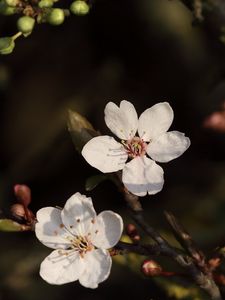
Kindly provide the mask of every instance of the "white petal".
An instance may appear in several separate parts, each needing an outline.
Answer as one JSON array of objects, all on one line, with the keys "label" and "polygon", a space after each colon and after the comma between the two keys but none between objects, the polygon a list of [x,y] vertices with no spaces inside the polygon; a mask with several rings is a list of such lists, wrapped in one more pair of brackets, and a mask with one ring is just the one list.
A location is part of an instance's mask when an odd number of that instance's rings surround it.
[{"label": "white petal", "polygon": [[35,232],[37,237],[42,243],[48,247],[55,249],[60,249],[58,248],[64,249],[68,248],[70,246],[70,242],[66,239],[66,236],[68,236],[68,232],[66,232],[61,218],[61,210],[53,207],[47,207],[40,209],[37,213],[37,219],[38,221],[35,226]]},{"label": "white petal", "polygon": [[152,160],[144,156],[135,158],[128,163],[123,170],[122,176],[122,180],[126,188],[132,193],[138,196],[144,196],[148,193],[149,194],[155,194],[162,190],[164,182],[163,175],[164,174],[163,169]]},{"label": "white petal", "polygon": [[84,261],[86,266],[85,270],[81,276],[79,278],[80,283],[85,287],[90,288],[97,288],[99,283],[107,279],[110,273],[112,261],[108,251],[100,249],[97,249],[86,253],[84,257]]},{"label": "white petal", "polygon": [[82,154],[86,161],[92,166],[104,173],[115,172],[119,170],[123,169],[128,156],[122,144],[117,142],[113,137],[107,136],[100,136],[92,139],[84,146],[82,150]]},{"label": "white petal", "polygon": [[154,138],[159,136],[160,134],[164,133],[168,130],[172,123],[174,115],[171,106],[166,102],[162,102],[164,103],[159,103],[144,111],[139,118],[138,129],[139,136],[145,141],[149,141]]},{"label": "white petal", "polygon": [[85,267],[84,261],[78,253],[73,250],[55,250],[49,255],[45,259],[41,264],[40,269],[40,276],[46,281],[51,284],[59,285],[71,282],[77,280],[83,272]]},{"label": "white petal", "polygon": [[118,107],[115,103],[111,102],[108,103],[105,108],[105,121],[107,126],[115,135],[121,139],[127,140],[133,137],[134,137],[135,134],[137,130],[138,124],[138,117],[135,108],[132,103],[129,102],[125,100],[124,100],[120,102],[120,107]]},{"label": "white petal", "polygon": [[63,223],[70,232],[75,235],[79,235],[83,236],[87,234],[92,223],[96,216],[96,213],[93,206],[92,199],[80,194],[81,193],[76,193],[70,197],[67,201],[62,211],[61,210],[61,215],[63,222]]},{"label": "white petal", "polygon": [[183,134],[183,133],[176,131],[172,131],[163,134],[158,137],[160,138],[155,139],[148,145],[147,152],[150,157],[155,160],[159,162],[167,162],[178,157],[184,153],[188,148],[190,145],[190,139]]},{"label": "white petal", "polygon": [[92,243],[97,247],[99,248],[106,249],[113,247],[119,240],[121,236],[123,229],[123,222],[121,217],[117,214],[111,211],[103,211],[97,216],[96,220],[92,229],[91,236]]}]

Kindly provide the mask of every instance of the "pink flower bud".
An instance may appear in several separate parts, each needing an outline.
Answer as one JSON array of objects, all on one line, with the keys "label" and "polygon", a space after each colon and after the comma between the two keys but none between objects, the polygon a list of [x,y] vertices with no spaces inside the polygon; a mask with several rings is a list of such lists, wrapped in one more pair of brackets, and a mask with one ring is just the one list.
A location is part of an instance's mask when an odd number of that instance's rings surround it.
[{"label": "pink flower bud", "polygon": [[130,225],[129,223],[126,227],[126,232],[129,237],[130,237],[133,242],[137,242],[140,241],[140,236],[136,228],[136,226],[130,223]]},{"label": "pink flower bud", "polygon": [[16,184],[14,187],[14,191],[15,195],[17,198],[18,202],[22,204],[26,207],[30,204],[31,200],[31,192],[30,188],[26,185],[24,185]]},{"label": "pink flower bud", "polygon": [[162,269],[160,265],[156,262],[153,260],[145,260],[142,265],[141,268],[142,273],[145,275],[149,277],[157,276],[161,275],[162,271]]}]

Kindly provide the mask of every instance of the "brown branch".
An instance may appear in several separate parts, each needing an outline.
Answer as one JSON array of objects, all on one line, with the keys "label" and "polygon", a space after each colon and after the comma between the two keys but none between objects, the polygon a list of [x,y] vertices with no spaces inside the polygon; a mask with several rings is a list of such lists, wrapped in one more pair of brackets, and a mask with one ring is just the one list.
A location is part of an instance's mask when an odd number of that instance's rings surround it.
[{"label": "brown branch", "polygon": [[170,225],[175,237],[182,247],[187,250],[187,251],[201,270],[205,273],[209,272],[208,265],[207,265],[205,256],[202,251],[198,248],[196,244],[193,240],[191,236],[184,228],[171,212],[169,212],[165,211],[164,213],[168,222]]},{"label": "brown branch", "polygon": [[[202,289],[210,296],[212,300],[222,300],[221,294],[219,289],[214,280],[212,275],[210,271],[207,273],[202,271],[202,269],[206,268],[206,264],[205,260],[201,260],[202,265],[196,265],[193,259],[192,255],[194,255],[193,249],[198,249],[193,247],[194,243],[192,243],[192,248],[189,243],[189,255],[185,255],[172,246],[152,227],[145,221],[142,208],[138,197],[132,194],[124,188],[123,183],[122,185],[121,175],[117,173],[117,184],[122,192],[130,210],[133,219],[143,230],[146,234],[154,240],[157,246],[157,255],[160,254],[171,258],[183,268],[184,268],[196,284]],[[132,245],[132,247],[130,246],[130,250],[134,249],[134,251],[139,251],[141,250],[144,254],[147,248],[139,248],[141,245]],[[147,250],[148,255],[154,255],[155,250],[151,249],[152,250],[151,254]],[[177,222],[177,227],[179,227]],[[175,228],[175,221],[174,226]]]},{"label": "brown branch", "polygon": [[221,38],[224,34],[223,29],[225,25],[225,4],[224,0],[180,0],[186,7],[192,11],[195,23],[201,23],[202,25],[209,33],[217,38],[221,39]]},{"label": "brown branch", "polygon": [[117,254],[126,254],[130,252],[135,253],[140,255],[149,256],[149,255],[156,256],[160,255],[161,251],[160,246],[159,246],[156,244],[149,244],[145,245],[128,243],[124,242],[120,242],[113,248],[119,251]]}]

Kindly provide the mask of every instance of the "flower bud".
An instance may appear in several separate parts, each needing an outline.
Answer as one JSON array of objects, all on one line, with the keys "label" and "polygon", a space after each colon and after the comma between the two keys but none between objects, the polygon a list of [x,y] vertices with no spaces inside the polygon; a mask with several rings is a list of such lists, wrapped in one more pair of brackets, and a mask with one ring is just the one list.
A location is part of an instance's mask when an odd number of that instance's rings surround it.
[{"label": "flower bud", "polygon": [[141,268],[142,273],[147,276],[149,277],[158,276],[162,273],[162,269],[160,265],[156,262],[153,260],[145,260],[142,265]]},{"label": "flower bud", "polygon": [[21,221],[25,219],[26,219],[26,214],[24,206],[21,204],[13,204],[10,209],[10,211],[12,215],[13,216],[17,219]]},{"label": "flower bud", "polygon": [[35,24],[35,20],[31,17],[27,16],[23,16],[19,18],[17,22],[17,27],[19,31],[26,35],[31,33],[33,29]]},{"label": "flower bud", "polygon": [[6,4],[11,7],[15,7],[19,4],[19,0],[5,0]]},{"label": "flower bud", "polygon": [[129,237],[130,237],[133,242],[137,242],[140,241],[140,236],[136,228],[136,226],[130,223],[130,225],[129,223],[126,227],[126,232]]},{"label": "flower bud", "polygon": [[0,14],[7,15],[11,15],[15,13],[15,8],[13,7],[8,6],[5,1],[0,1]]},{"label": "flower bud", "polygon": [[14,42],[13,38],[9,37],[2,37],[4,38],[0,38],[0,54],[5,55],[12,53],[13,50],[15,46],[15,42]]},{"label": "flower bud", "polygon": [[70,7],[70,9],[73,14],[80,15],[84,15],[88,14],[89,10],[90,10],[89,6],[85,1],[77,0],[73,2],[72,3]]},{"label": "flower bud", "polygon": [[54,10],[53,8],[47,17],[47,20],[49,24],[54,25],[59,25],[63,23],[65,18],[64,11],[62,9],[58,8],[54,8]]},{"label": "flower bud", "polygon": [[29,187],[25,185],[22,185],[18,184],[14,186],[14,191],[15,195],[17,198],[18,202],[25,206],[26,207],[30,204],[31,200],[31,191]]},{"label": "flower bud", "polygon": [[51,8],[53,5],[53,1],[51,0],[41,0],[38,4],[39,7],[42,8]]},{"label": "flower bud", "polygon": [[14,220],[21,224],[23,224],[21,230],[28,230],[32,229],[35,223],[36,223],[36,219],[32,211],[22,205],[17,203],[18,204],[13,204],[10,209],[11,216],[12,216]]}]

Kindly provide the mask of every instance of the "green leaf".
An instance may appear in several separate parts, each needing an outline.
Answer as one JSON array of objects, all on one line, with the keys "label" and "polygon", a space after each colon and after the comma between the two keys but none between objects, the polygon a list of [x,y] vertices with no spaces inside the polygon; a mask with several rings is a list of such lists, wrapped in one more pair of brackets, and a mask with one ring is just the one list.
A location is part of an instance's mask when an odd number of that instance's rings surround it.
[{"label": "green leaf", "polygon": [[21,231],[22,230],[21,226],[22,225],[18,223],[13,221],[10,219],[0,219],[0,231],[4,231],[13,232]]},{"label": "green leaf", "polygon": [[68,129],[71,135],[73,143],[74,143],[75,147],[78,152],[82,152],[81,151],[83,147],[89,140],[98,135],[98,133],[87,119],[75,111],[69,110],[68,113]]},{"label": "green leaf", "polygon": [[102,182],[108,179],[109,179],[107,175],[103,174],[98,174],[100,175],[95,175],[90,177],[86,180],[85,187],[86,191],[90,191],[92,190],[98,185]]}]

